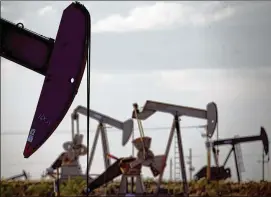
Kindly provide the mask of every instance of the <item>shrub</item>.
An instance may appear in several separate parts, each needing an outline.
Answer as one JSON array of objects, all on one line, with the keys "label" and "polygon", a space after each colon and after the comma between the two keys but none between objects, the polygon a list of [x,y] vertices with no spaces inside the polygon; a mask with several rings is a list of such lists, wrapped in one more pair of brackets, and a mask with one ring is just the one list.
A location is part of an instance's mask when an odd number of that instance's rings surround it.
[{"label": "shrub", "polygon": [[[246,182],[240,184],[236,183],[220,181],[218,182],[210,182],[208,185],[207,180],[203,179],[198,181],[193,181],[189,183],[189,191],[191,195],[198,196],[265,196],[271,196],[271,182]],[[54,196],[54,190],[53,181],[9,181],[1,180],[1,197],[22,196]],[[80,178],[63,182],[60,186],[60,192],[61,196],[79,196],[86,185],[86,181]],[[109,196],[117,193],[119,186],[119,182],[116,181],[99,188],[92,192],[93,195],[102,195],[106,192]],[[183,192],[182,183],[180,182],[163,182],[160,187],[167,189],[169,194],[179,194]],[[153,180],[147,179],[145,185],[147,193],[151,193],[156,189],[156,185]]]}]

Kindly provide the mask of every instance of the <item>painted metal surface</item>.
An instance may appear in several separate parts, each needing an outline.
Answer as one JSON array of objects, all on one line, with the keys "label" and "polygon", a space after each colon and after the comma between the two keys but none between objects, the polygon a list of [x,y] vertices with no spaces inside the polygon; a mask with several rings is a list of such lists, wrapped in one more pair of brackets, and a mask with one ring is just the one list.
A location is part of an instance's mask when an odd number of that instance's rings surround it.
[{"label": "painted metal surface", "polygon": [[84,6],[78,3],[73,3],[64,10],[58,31],[51,57],[49,63],[48,68],[40,96],[29,134],[27,140],[24,151],[24,157],[27,158],[40,148],[44,142],[48,139],[58,126],[66,114],[72,103],[80,85],[84,71],[87,57],[88,48],[88,44],[87,40],[90,39],[90,14]]}]

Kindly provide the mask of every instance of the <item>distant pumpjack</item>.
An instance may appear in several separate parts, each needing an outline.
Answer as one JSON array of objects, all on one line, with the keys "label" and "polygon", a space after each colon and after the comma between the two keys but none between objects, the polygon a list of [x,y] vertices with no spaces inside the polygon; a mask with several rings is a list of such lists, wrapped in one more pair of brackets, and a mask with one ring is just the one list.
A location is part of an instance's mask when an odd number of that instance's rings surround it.
[{"label": "distant pumpjack", "polygon": [[29,179],[29,175],[27,174],[25,170],[23,170],[21,174],[15,175],[6,179],[7,180],[16,180],[24,177],[26,181],[27,180]]},{"label": "distant pumpjack", "polygon": [[[244,137],[232,138],[222,139],[214,141],[207,145],[208,146],[212,146],[213,155],[216,162],[216,166],[211,167],[211,180],[223,180],[229,178],[231,178],[231,172],[230,168],[225,168],[227,162],[232,152],[234,153],[234,158],[238,181],[239,182],[241,181],[239,168],[237,160],[236,147],[237,144],[251,142],[258,141],[262,141],[264,149],[265,154],[269,157],[269,142],[267,134],[264,128],[262,126],[260,130],[260,135],[256,136],[250,136]],[[231,145],[232,147],[227,156],[222,166],[218,166],[217,158],[216,153],[215,146],[220,146],[222,145]],[[197,172],[194,176],[194,180],[198,180],[206,177],[206,170],[207,166],[205,166]]]}]

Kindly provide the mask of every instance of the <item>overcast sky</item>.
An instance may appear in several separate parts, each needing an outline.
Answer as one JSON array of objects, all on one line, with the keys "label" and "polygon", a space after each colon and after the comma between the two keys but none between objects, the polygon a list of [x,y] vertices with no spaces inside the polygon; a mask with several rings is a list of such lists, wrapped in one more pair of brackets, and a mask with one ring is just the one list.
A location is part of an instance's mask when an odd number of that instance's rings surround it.
[{"label": "overcast sky", "polygon": [[[237,134],[241,136],[259,134],[262,125],[269,135],[271,130],[271,107],[270,103],[271,95],[271,89],[269,85],[271,81],[271,38],[271,2],[142,2],[138,1],[130,2],[84,2],[92,17],[91,96],[91,108],[98,111],[123,121],[130,117],[132,109],[132,103],[137,102],[142,107],[147,99],[205,109],[207,104],[213,101],[217,103],[219,116],[219,132],[220,138],[232,137]],[[62,143],[70,139],[70,114],[77,105],[86,105],[86,74],[85,74],[78,93],[71,108],[62,122],[50,139],[29,159],[23,159],[23,150],[36,107],[44,77],[2,58],[1,59],[1,174],[6,177],[19,173],[24,169],[32,174],[35,179],[47,168],[62,151]],[[2,17],[13,22],[22,22],[26,28],[48,37],[55,38],[63,11],[71,2],[13,2],[3,1],[1,9]],[[193,151],[193,163],[197,171],[205,164],[206,155],[200,129],[183,129],[182,133],[185,155],[191,147]],[[261,165],[256,161],[261,159],[262,147],[260,142],[241,144],[246,171],[243,175],[244,179],[250,179],[257,180],[261,179]],[[131,152],[131,145],[121,146],[121,132],[108,129],[111,153],[120,156],[128,156]],[[146,135],[153,137],[152,150],[157,154],[163,154],[169,131],[146,129]],[[158,114],[143,123],[145,127],[167,127],[171,125],[172,117],[165,114]],[[91,171],[93,173],[100,173],[103,169],[100,164],[102,160],[101,145],[99,145]],[[183,118],[182,125],[199,125],[207,122],[189,118]],[[221,163],[230,147],[221,147]],[[86,130],[86,118],[82,117],[80,128]],[[228,162],[232,169],[234,179],[236,177],[232,159]],[[91,120],[91,129],[95,129],[97,123]],[[81,161],[82,167],[86,166],[85,156]],[[174,149],[172,147],[170,157],[173,158]],[[169,178],[169,168],[164,176]],[[146,176],[150,176],[150,172],[146,169]],[[94,135],[92,131],[91,143]],[[271,169],[270,163],[267,170]],[[138,130],[135,136],[139,136]]]}]

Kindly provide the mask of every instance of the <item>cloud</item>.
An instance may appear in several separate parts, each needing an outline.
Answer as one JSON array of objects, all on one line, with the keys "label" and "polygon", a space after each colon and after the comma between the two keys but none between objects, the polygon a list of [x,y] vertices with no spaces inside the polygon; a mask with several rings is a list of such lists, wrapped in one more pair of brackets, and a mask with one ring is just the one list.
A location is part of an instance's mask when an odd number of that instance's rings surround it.
[{"label": "cloud", "polygon": [[46,6],[38,10],[37,12],[39,16],[42,16],[49,13],[50,12],[54,12],[55,11],[53,7],[49,5]]},{"label": "cloud", "polygon": [[128,16],[123,16],[119,14],[115,14],[108,17],[99,21],[93,25],[93,32],[125,32],[166,28],[175,25],[184,25],[203,26],[213,22],[219,21],[229,17],[234,14],[234,8],[221,2],[207,2],[201,6],[193,6],[184,2],[157,2],[152,5],[136,7],[129,12]]},{"label": "cloud", "polygon": [[160,78],[159,82],[160,86],[168,88],[172,90],[182,92],[182,91],[195,92],[199,92],[205,94],[209,97],[217,98],[220,100],[224,98],[227,99],[231,99],[235,100],[237,97],[241,99],[255,99],[269,97],[271,96],[271,92],[268,84],[270,84],[271,70],[270,68],[263,68],[258,70],[252,69],[195,69],[171,71],[164,71],[160,72]]}]

